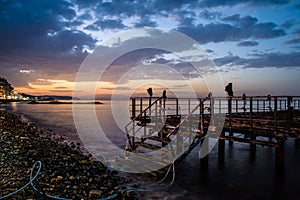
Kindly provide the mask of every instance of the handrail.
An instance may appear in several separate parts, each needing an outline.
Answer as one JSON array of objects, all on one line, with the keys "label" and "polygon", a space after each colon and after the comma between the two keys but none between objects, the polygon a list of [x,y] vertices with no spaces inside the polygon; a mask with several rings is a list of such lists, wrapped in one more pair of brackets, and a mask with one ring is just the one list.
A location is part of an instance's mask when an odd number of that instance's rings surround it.
[{"label": "handrail", "polygon": [[291,96],[285,95],[287,96],[281,95],[278,96],[274,95],[275,96],[271,95],[269,96],[214,96],[211,98],[220,99],[247,99],[252,98],[259,99],[278,98],[290,98],[288,97],[296,98],[300,98],[300,96]]},{"label": "handrail", "polygon": [[171,136],[184,122],[198,109],[201,105],[202,104],[208,99],[210,99],[210,97],[207,97],[203,99],[200,99],[200,103],[186,116],[184,117],[176,127],[174,127],[172,131],[166,136],[167,138]]},{"label": "handrail", "polygon": [[127,124],[126,124],[125,128],[127,128],[130,124],[141,116],[149,109],[156,103],[164,97],[159,97],[149,105],[138,115],[134,118]]},{"label": "handrail", "polygon": [[[300,111],[300,96],[266,96],[238,96],[216,97],[218,96],[199,98],[167,98],[167,100],[173,100],[176,99],[176,104],[172,101],[162,104],[165,105],[169,105],[171,106],[166,106],[167,110],[171,112],[178,109],[178,100],[183,100],[188,99],[188,101],[182,101],[180,110],[182,109],[181,115],[182,117],[179,123],[169,128],[167,133],[164,137],[169,138],[171,135],[176,134],[179,129],[186,121],[195,116],[198,117],[197,112],[194,116],[195,111],[200,108],[199,114],[200,120],[199,125],[197,128],[201,135],[206,134],[206,123],[205,128],[203,123],[205,119],[202,117],[209,115],[213,116],[216,112],[209,109],[219,109],[219,114],[226,114],[227,120],[230,122],[228,126],[232,131],[232,118],[237,117],[233,114],[243,113],[250,117],[247,123],[252,131],[253,127],[253,123],[256,123],[255,115],[253,113],[267,112],[270,108],[274,115],[268,114],[270,123],[269,124],[270,130],[274,130],[275,136],[281,129],[280,121],[290,123],[293,117],[293,113],[295,110]],[[125,126],[127,135],[128,144],[126,144],[126,149],[130,145],[131,150],[137,148],[135,144],[135,138],[139,139],[136,135],[136,133],[144,134],[138,131],[144,128],[144,132],[145,136],[147,130],[150,135],[154,129],[155,134],[158,133],[162,124],[166,127],[166,123],[160,123],[158,128],[155,123],[155,129],[154,126],[143,126],[145,122],[142,123],[142,126],[138,127],[135,126],[135,121],[144,120],[140,117],[149,117],[145,114],[151,116],[154,111],[161,117],[162,109],[157,108],[158,104],[156,103],[162,100],[166,100],[164,97],[152,97],[153,102],[150,101],[151,97],[130,97],[133,101],[132,105],[132,110],[133,114],[130,122]],[[287,120],[281,119],[279,111],[288,111],[288,116]],[[140,107],[137,113],[135,101],[141,99]],[[149,100],[151,104],[143,104],[145,99]],[[228,136],[233,137],[233,136],[230,131]],[[250,137],[256,137],[255,133]],[[174,105],[177,105],[176,109],[174,109]],[[152,110],[152,106],[156,108]],[[146,106],[147,108],[141,109]],[[189,132],[192,129],[188,129]],[[164,118],[166,113],[164,113]],[[219,102],[219,104],[215,102]],[[212,117],[212,121],[214,121]]]}]

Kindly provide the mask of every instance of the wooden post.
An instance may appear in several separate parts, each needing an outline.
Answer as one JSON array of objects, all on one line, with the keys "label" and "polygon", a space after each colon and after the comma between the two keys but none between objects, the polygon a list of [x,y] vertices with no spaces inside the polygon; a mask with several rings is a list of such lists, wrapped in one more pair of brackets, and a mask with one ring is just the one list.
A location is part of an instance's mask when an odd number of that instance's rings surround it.
[{"label": "wooden post", "polygon": [[[193,133],[192,128],[192,124],[196,122],[192,121],[192,118],[191,120],[192,117],[190,117],[188,122],[188,126],[189,138],[189,144],[191,144],[193,137],[192,139]],[[188,99],[188,116],[191,112],[191,110],[190,99]]]},{"label": "wooden post", "polygon": [[288,129],[290,133],[291,127],[291,125],[293,121],[294,116],[293,115],[293,109],[294,109],[292,105],[293,97],[289,96],[291,97],[288,97],[288,115],[287,119]]},{"label": "wooden post", "polygon": [[204,100],[203,102],[200,98],[199,101],[199,105],[200,103],[199,108],[199,114],[200,114],[199,116],[200,120],[199,118],[200,124],[200,134],[203,135],[204,133],[204,113],[203,115],[204,109]]},{"label": "wooden post", "polygon": [[228,97],[228,114],[231,115],[232,111],[232,97]]},{"label": "wooden post", "polygon": [[143,107],[143,100],[144,99],[140,98],[140,116],[143,117],[142,115]]},{"label": "wooden post", "polygon": [[[232,127],[232,97],[227,97],[229,98],[228,101],[228,108],[229,122],[229,136],[233,136]],[[232,144],[231,140],[229,143]]]},{"label": "wooden post", "polygon": [[300,145],[300,138],[295,138],[294,142],[295,140],[295,146],[297,149]]},{"label": "wooden post", "polygon": [[[254,98],[250,97],[250,134],[251,132],[250,137],[252,141],[255,140],[256,140],[256,136],[253,130],[253,99]],[[254,144],[250,143],[250,153],[251,159],[254,159],[256,154],[256,144]]]},{"label": "wooden post", "polygon": [[190,103],[190,99],[188,99],[188,116],[190,114],[191,110]]},{"label": "wooden post", "polygon": [[[133,122],[132,127],[133,125],[132,130],[132,139],[131,144],[133,149],[137,148],[135,146],[135,122]],[[130,137],[128,137],[128,138],[130,142]]]},{"label": "wooden post", "polygon": [[282,110],[282,106],[281,103],[282,105],[282,100],[280,98],[279,103],[279,110]]},{"label": "wooden post", "polygon": [[277,97],[274,97],[274,120],[275,124],[274,131],[275,137],[277,133]]},{"label": "wooden post", "polygon": [[156,101],[155,106],[155,117],[153,118],[154,120],[155,126],[155,130],[159,129],[158,128],[158,123],[160,118],[158,118],[158,104]]},{"label": "wooden post", "polygon": [[152,113],[151,112],[151,106],[150,106],[152,102],[152,96],[150,96],[149,99],[149,116],[150,118]]},{"label": "wooden post", "polygon": [[[219,138],[218,143],[218,162],[220,167],[223,166],[225,159],[225,140],[220,140]],[[221,134],[223,137],[224,133],[224,132],[222,132]]]},{"label": "wooden post", "polygon": [[284,105],[286,111],[287,108],[287,104],[286,100],[284,100]]},{"label": "wooden post", "polygon": [[205,138],[205,139],[201,141],[200,152],[199,151],[200,155],[199,153],[200,157],[200,165],[201,171],[207,171],[208,169],[209,154],[208,153],[203,157],[201,159],[201,152],[208,152],[209,148],[209,138]]},{"label": "wooden post", "polygon": [[221,105],[222,107],[221,103],[221,99],[219,99],[219,114],[221,114]]},{"label": "wooden post", "polygon": [[132,98],[132,118],[133,120],[136,116],[136,99],[134,98]]},{"label": "wooden post", "polygon": [[179,105],[178,98],[176,98],[176,114],[178,117],[179,113]]},{"label": "wooden post", "polygon": [[210,123],[214,126],[215,125],[214,122],[214,103],[215,105],[214,99],[215,98],[211,97],[210,102],[210,121],[213,123]]},{"label": "wooden post", "polygon": [[279,146],[275,148],[275,166],[277,170],[282,170],[284,167],[284,143],[283,141],[279,141]]},{"label": "wooden post", "polygon": [[254,98],[250,97],[250,130],[252,133],[253,129],[253,99]]},{"label": "wooden post", "polygon": [[236,99],[236,113],[238,113],[238,99]]}]

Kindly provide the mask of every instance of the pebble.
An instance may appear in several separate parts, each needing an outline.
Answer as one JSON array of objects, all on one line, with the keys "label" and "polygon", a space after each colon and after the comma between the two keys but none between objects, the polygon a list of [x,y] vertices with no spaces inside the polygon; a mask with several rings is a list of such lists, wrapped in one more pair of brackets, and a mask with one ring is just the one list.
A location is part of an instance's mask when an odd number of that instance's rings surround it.
[{"label": "pebble", "polygon": [[[97,161],[90,155],[86,155],[68,145],[61,143],[64,139],[59,136],[54,136],[49,133],[42,130],[35,125],[28,122],[24,122],[20,116],[4,111],[0,111],[0,162],[1,166],[0,173],[0,197],[10,193],[23,186],[28,182],[30,173],[33,166],[36,161],[40,160],[42,164],[41,170],[36,180],[34,180],[34,186],[40,190],[50,195],[71,199],[98,199],[105,198],[114,194],[118,194],[117,199],[137,199],[137,194],[130,192],[123,192],[120,186],[130,182],[127,178],[113,171],[106,170],[106,168],[102,163]],[[12,199],[43,199],[43,196],[29,186],[24,189],[12,197]],[[38,164],[33,170],[33,176],[38,172]]]},{"label": "pebble", "polygon": [[101,196],[102,195],[102,191],[98,190],[91,190],[89,194],[92,195],[97,195]]}]

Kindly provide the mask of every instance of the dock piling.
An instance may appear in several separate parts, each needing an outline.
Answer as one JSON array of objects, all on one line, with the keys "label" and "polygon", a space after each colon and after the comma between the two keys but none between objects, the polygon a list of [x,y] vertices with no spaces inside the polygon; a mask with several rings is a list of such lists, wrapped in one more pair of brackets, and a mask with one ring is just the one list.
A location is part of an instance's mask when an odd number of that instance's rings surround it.
[{"label": "dock piling", "polygon": [[284,167],[284,143],[285,142],[281,141],[279,142],[279,146],[275,148],[275,166],[277,170],[282,170]]}]

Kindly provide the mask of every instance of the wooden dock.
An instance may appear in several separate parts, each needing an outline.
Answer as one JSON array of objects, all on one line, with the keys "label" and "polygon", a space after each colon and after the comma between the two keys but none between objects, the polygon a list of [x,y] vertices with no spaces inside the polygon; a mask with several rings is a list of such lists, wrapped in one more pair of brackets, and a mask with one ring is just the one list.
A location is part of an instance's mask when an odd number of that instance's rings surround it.
[{"label": "wooden dock", "polygon": [[[191,152],[196,145],[200,144],[202,149],[209,151],[208,140],[218,140],[218,155],[220,160],[224,160],[225,139],[230,143],[237,142],[248,143],[250,147],[250,151],[255,153],[256,145],[268,146],[276,148],[276,167],[283,167],[283,160],[284,142],[289,138],[300,139],[300,96],[244,96],[210,97],[195,99],[184,98],[182,99],[162,97],[139,97],[131,98],[130,113],[131,111],[131,121],[125,126],[127,138],[126,152],[137,152],[141,155],[148,155],[153,152],[157,152],[153,158],[152,154],[150,161],[163,166],[163,163],[173,163],[180,160]],[[208,154],[204,154],[202,160],[205,164]],[[130,155],[126,157],[130,161]]]}]

